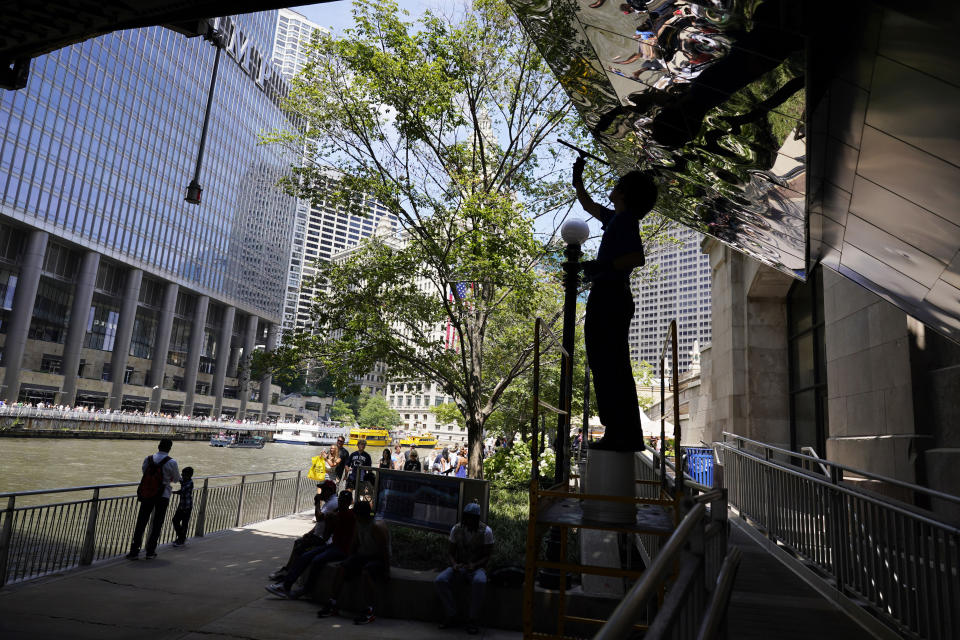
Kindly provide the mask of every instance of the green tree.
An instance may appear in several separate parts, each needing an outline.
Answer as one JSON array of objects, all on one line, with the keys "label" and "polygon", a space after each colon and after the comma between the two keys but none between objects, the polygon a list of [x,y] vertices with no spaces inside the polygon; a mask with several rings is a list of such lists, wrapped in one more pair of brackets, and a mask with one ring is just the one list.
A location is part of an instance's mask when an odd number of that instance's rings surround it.
[{"label": "green tree", "polygon": [[338,399],[334,401],[331,407],[330,414],[331,420],[340,422],[346,426],[352,426],[356,421],[356,417],[351,406],[342,400]]},{"label": "green tree", "polygon": [[433,407],[429,410],[436,416],[437,423],[442,425],[455,424],[458,426],[464,426],[463,416],[458,406],[454,403],[445,403]]},{"label": "green tree", "polygon": [[[553,274],[543,270],[544,245],[534,235],[535,219],[570,207],[569,160],[548,144],[569,121],[570,103],[533,45],[516,26],[512,12],[501,1],[481,0],[469,12],[448,19],[428,12],[414,25],[405,21],[395,2],[355,2],[355,26],[340,40],[320,36],[312,46],[311,61],[295,80],[287,105],[297,120],[310,124],[301,131],[278,133],[267,139],[306,151],[307,162],[295,167],[286,187],[298,196],[317,201],[331,198],[354,211],[361,211],[358,194],[367,194],[400,218],[401,237],[380,237],[356,250],[347,260],[320,267],[313,316],[326,335],[300,335],[295,344],[304,358],[316,360],[342,389],[370,370],[376,361],[387,362],[393,376],[436,380],[455,400],[468,430],[471,476],[479,477],[483,427],[509,385],[530,366],[532,321],[538,315],[556,316],[557,298]],[[438,329],[448,323],[456,345],[449,345]]]},{"label": "green tree", "polygon": [[366,428],[378,428],[389,429],[401,423],[400,415],[395,411],[389,407],[384,397],[378,394],[373,394],[368,397],[359,414],[357,420],[360,426]]}]

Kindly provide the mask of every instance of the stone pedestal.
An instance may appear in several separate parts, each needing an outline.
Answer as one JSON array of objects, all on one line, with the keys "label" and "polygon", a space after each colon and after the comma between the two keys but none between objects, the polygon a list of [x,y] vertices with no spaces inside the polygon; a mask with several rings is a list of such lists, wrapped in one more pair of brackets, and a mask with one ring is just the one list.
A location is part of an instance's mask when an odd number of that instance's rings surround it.
[{"label": "stone pedestal", "polygon": [[[588,494],[635,497],[634,452],[623,452],[589,449],[587,453],[587,468],[583,491]],[[614,523],[634,523],[636,519],[636,504],[591,500],[584,500],[582,507],[585,519]]]}]

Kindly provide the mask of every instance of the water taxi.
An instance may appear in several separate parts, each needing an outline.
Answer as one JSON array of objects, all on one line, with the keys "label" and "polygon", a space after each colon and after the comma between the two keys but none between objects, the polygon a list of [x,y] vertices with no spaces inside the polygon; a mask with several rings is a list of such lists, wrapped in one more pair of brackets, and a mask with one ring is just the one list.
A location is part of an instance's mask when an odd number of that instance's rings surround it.
[{"label": "water taxi", "polygon": [[436,447],[438,442],[436,437],[428,432],[422,433],[402,438],[398,443],[402,446],[407,447],[411,446],[416,447],[432,448]]},{"label": "water taxi", "polygon": [[367,448],[378,447],[386,447],[390,445],[391,441],[391,437],[388,430],[382,429],[352,428],[349,433],[348,446],[356,446],[358,441],[362,439],[366,440]]},{"label": "water taxi", "polygon": [[327,446],[336,443],[338,437],[346,435],[346,429],[335,422],[316,424],[299,423],[291,424],[280,424],[273,438],[273,442],[279,443],[320,446]]}]

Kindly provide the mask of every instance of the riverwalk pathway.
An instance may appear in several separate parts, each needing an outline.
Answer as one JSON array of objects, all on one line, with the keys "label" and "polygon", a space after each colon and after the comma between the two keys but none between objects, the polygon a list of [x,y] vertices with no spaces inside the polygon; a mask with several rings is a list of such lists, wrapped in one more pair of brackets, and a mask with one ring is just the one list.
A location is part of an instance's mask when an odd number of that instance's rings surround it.
[{"label": "riverwalk pathway", "polygon": [[[316,618],[317,605],[309,602],[283,600],[266,593],[267,575],[285,562],[293,539],[311,527],[313,514],[301,514],[255,524],[202,538],[192,538],[184,548],[160,547],[158,558],[148,561],[109,560],[87,568],[0,588],[0,638],[7,640],[150,640],[171,639],[196,640],[277,640],[332,637],[342,640],[368,638],[429,640],[467,637],[464,631],[439,630],[436,624],[378,617],[370,626],[355,626],[350,617]],[[486,629],[478,636],[490,640],[517,640],[521,633]]]}]

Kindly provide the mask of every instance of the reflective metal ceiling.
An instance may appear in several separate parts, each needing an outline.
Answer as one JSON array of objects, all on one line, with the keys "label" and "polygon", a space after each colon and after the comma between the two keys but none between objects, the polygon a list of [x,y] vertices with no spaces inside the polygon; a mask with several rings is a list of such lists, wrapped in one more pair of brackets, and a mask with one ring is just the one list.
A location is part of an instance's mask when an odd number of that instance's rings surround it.
[{"label": "reflective metal ceiling", "polygon": [[532,36],[616,168],[622,173],[639,166],[657,172],[661,184],[660,212],[795,277],[804,278],[810,265],[822,263],[883,297],[948,337],[960,342],[960,100],[960,68],[955,53],[956,28],[960,27],[960,4],[950,0],[931,0],[918,6],[854,0],[844,4],[843,20],[832,14],[829,4],[786,0],[628,0],[509,0],[526,31]]},{"label": "reflective metal ceiling", "polygon": [[510,0],[522,24],[535,41],[617,170],[624,172],[639,165],[658,173],[661,194],[657,207],[660,212],[692,228],[715,237],[765,263],[801,279],[806,274],[805,181],[805,136],[801,121],[804,105],[804,39],[795,28],[800,22],[791,2],[713,2],[708,5],[662,0],[622,2],[588,0]]}]

